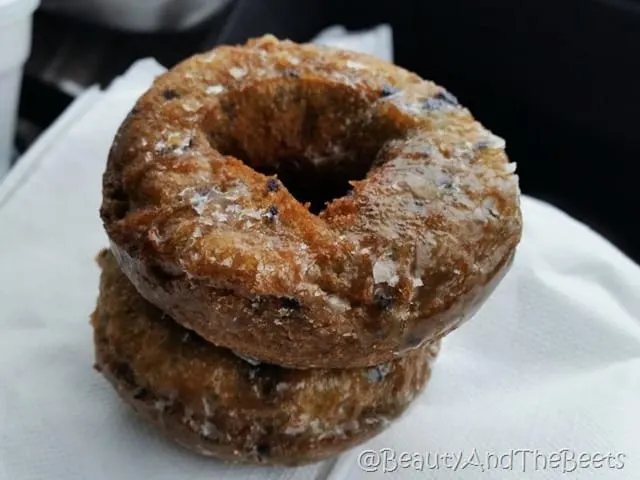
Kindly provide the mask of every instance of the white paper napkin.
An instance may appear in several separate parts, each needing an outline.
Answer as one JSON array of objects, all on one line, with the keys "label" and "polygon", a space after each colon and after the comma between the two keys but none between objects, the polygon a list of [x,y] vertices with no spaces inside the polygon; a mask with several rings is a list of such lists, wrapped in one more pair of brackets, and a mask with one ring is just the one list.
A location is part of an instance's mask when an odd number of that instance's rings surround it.
[{"label": "white paper napkin", "polygon": [[[96,300],[99,272],[92,259],[100,248],[108,245],[98,216],[101,176],[113,134],[133,103],[162,69],[152,61],[141,61],[105,93],[97,95],[45,148],[36,146],[34,155],[0,189],[0,444],[0,480],[206,479],[343,480],[377,478],[436,479],[522,479],[527,478],[640,479],[639,408],[640,392],[640,268],[594,232],[549,205],[524,197],[525,234],[512,271],[475,319],[447,337],[430,386],[403,420],[379,437],[333,461],[303,468],[285,469],[231,466],[189,453],[171,443],[134,416],[93,368],[93,346],[88,318]],[[554,453],[560,456],[559,470],[550,468]],[[583,453],[582,461],[571,474],[563,475],[561,469],[570,470]],[[378,461],[377,473],[365,471]],[[497,458],[506,469],[492,468]],[[599,453],[604,461],[593,462]]]},{"label": "white paper napkin", "polygon": [[349,32],[342,26],[332,26],[320,32],[314,40],[314,43],[352,51],[374,55],[381,59],[389,62],[393,62],[393,38],[391,25],[383,24],[371,29],[357,32]]}]

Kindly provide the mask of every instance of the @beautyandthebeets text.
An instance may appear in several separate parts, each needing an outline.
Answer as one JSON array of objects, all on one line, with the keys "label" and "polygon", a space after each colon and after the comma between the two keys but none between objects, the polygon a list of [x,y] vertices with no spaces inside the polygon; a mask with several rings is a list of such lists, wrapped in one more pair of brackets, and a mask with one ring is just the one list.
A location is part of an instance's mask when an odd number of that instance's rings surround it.
[{"label": "@beautyandthebeets text", "polygon": [[565,474],[587,470],[621,470],[625,467],[626,454],[619,452],[580,452],[567,448],[554,451],[543,451],[536,449],[512,449],[502,452],[483,451],[478,449],[443,452],[414,452],[398,451],[389,447],[377,450],[363,450],[357,457],[358,466],[362,471],[390,473],[406,470],[424,471],[449,470],[457,472],[484,472],[497,470],[526,473],[537,472],[552,472]]}]

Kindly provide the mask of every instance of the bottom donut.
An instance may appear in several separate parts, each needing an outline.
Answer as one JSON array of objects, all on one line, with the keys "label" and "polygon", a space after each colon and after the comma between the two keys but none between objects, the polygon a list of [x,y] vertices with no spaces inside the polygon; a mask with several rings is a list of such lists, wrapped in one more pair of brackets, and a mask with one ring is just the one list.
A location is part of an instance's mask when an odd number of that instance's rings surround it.
[{"label": "bottom donut", "polygon": [[227,350],[212,345],[177,324],[140,296],[118,267],[111,253],[105,250],[98,255],[98,262],[102,269],[98,302],[92,317],[96,355],[96,368],[110,381],[124,401],[128,403],[143,417],[157,426],[178,443],[198,453],[236,462],[287,465],[298,465],[318,461],[333,456],[374,436],[401,415],[426,384],[431,374],[431,363],[437,356],[439,344],[427,345],[389,363],[375,367],[339,370],[295,370],[244,360]]}]

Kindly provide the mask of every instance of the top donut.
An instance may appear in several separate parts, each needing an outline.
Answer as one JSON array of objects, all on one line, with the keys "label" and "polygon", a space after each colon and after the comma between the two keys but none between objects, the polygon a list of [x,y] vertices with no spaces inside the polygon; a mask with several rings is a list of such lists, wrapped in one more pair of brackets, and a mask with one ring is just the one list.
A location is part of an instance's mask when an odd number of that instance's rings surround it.
[{"label": "top donut", "polygon": [[366,55],[283,41],[267,35],[241,46],[223,46],[188,59],[157,79],[151,89],[141,97],[116,134],[104,176],[101,215],[118,263],[141,294],[179,322],[213,343],[264,362],[298,368],[342,368],[378,365],[451,331],[474,313],[507,271],[522,233],[518,179],[504,151],[504,141],[487,130],[448,91],[403,69]]}]

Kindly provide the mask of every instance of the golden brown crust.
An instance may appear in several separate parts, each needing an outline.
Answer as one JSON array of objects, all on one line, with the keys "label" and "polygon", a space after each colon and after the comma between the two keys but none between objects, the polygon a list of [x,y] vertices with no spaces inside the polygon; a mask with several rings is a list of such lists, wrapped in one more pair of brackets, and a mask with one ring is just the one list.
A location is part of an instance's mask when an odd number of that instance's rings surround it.
[{"label": "golden brown crust", "polygon": [[228,351],[211,345],[173,322],[141,297],[119,269],[111,254],[106,251],[98,256],[102,271],[99,300],[92,322],[95,330],[96,366],[115,387],[119,394],[144,417],[164,430],[171,438],[199,453],[235,461],[293,465],[315,461],[334,455],[371,437],[400,415],[425,385],[430,375],[430,364],[439,349],[438,344],[417,349],[404,357],[379,367],[345,370],[292,370],[270,365],[251,365]]},{"label": "golden brown crust", "polygon": [[[472,315],[506,271],[522,234],[518,180],[504,152],[504,142],[483,128],[447,91],[400,68],[364,55],[282,41],[266,36],[239,47],[223,47],[189,59],[159,79],[139,101],[117,134],[105,172],[102,217],[121,268],[145,298],[212,343],[273,363],[300,368],[365,366],[385,362],[415,346],[441,337]],[[317,189],[314,178],[334,194],[334,180],[359,178],[348,195],[333,200],[316,215],[290,193]],[[282,183],[259,171],[299,180]]]}]

